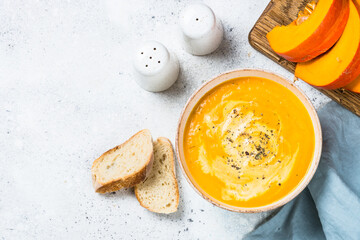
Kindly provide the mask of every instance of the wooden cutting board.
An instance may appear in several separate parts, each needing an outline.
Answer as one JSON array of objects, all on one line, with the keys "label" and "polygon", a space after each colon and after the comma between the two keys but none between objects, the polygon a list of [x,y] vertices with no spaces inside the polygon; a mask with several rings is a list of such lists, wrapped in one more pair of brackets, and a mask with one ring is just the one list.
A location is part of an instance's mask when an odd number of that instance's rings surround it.
[{"label": "wooden cutting board", "polygon": [[[277,55],[270,47],[266,37],[266,34],[276,26],[279,25],[287,25],[292,22],[296,18],[299,11],[304,9],[307,3],[312,0],[272,0],[268,5],[254,26],[249,34],[249,41],[251,46],[269,58],[282,66],[294,74],[296,64],[288,61],[285,59]],[[343,89],[333,90],[327,90],[317,89],[357,115],[360,116],[360,94],[354,93]]]}]

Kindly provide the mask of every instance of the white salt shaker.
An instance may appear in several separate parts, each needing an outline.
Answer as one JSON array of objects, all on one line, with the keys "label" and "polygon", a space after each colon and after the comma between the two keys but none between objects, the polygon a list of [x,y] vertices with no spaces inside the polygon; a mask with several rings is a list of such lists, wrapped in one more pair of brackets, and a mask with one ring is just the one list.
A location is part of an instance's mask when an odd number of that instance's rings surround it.
[{"label": "white salt shaker", "polygon": [[211,8],[204,4],[200,3],[196,3],[190,5],[185,8],[180,17],[180,25],[182,32],[183,40],[183,44],[186,51],[194,55],[204,55],[209,54],[217,49],[221,43],[223,38],[223,28],[221,22],[215,15]]},{"label": "white salt shaker", "polygon": [[173,53],[169,52],[167,48],[162,44],[156,41],[147,41],[140,46],[135,52],[135,55],[133,59],[133,64],[135,69],[136,81],[139,86],[148,91],[154,92],[158,92],[163,91],[167,89],[174,84],[178,77],[179,73],[179,63],[177,58]]}]

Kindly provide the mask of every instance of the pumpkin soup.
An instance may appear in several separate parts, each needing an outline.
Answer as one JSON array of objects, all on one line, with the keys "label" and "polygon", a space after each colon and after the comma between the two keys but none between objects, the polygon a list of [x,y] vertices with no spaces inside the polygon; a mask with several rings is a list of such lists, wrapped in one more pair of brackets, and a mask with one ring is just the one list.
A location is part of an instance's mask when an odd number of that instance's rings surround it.
[{"label": "pumpkin soup", "polygon": [[309,115],[306,109],[299,99],[289,90],[283,86],[268,79],[253,77],[244,77],[231,80],[217,86],[201,99],[194,108],[186,124],[184,135],[184,148],[185,160],[192,176],[199,186],[208,194],[214,198],[226,204],[241,207],[258,207],[270,204],[284,197],[298,185],[306,173],[313,157],[315,143],[313,126]]}]

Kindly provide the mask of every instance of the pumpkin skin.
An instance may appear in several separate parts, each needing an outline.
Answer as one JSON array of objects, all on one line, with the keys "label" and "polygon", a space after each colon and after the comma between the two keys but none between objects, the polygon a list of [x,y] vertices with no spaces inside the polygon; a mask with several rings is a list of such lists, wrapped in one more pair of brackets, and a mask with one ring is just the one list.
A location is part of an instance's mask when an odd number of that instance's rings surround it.
[{"label": "pumpkin skin", "polygon": [[314,58],[325,52],[333,46],[340,37],[346,25],[349,15],[349,0],[319,0],[319,1],[315,9],[305,21],[298,21],[296,20],[287,26],[277,26],[267,34],[267,38],[271,47],[277,54],[290,61],[295,62],[304,62]]},{"label": "pumpkin skin", "polygon": [[334,89],[343,87],[353,81],[356,77],[360,75],[360,9],[358,4],[360,0],[356,0],[356,5],[350,0],[350,13],[348,22],[341,37],[332,49],[317,58],[305,63],[298,63],[295,70],[295,76],[314,86],[324,89]]}]

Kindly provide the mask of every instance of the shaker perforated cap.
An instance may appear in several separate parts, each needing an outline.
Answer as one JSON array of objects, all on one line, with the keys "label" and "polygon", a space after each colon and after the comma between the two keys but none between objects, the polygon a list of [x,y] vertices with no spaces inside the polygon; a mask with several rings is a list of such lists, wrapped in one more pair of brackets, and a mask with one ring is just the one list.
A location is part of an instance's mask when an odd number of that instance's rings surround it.
[{"label": "shaker perforated cap", "polygon": [[141,44],[134,53],[133,62],[134,67],[136,76],[136,83],[143,88],[148,91],[156,92],[163,91],[169,88],[176,80],[178,76],[179,72],[179,65],[178,61],[176,57],[173,53],[169,52],[167,48],[162,44],[156,41],[148,41]]},{"label": "shaker perforated cap", "polygon": [[182,12],[180,16],[180,25],[182,32],[183,39],[183,44],[186,51],[192,54],[197,55],[205,55],[210,53],[216,50],[219,46],[222,41],[223,37],[223,28],[220,20],[216,16],[210,7],[204,4],[200,3],[196,3],[187,6]]},{"label": "shaker perforated cap", "polygon": [[216,23],[216,19],[215,15],[211,9],[207,6],[203,4],[198,3],[187,6],[184,10],[180,19],[180,23],[184,34],[191,38],[198,38],[203,36],[208,33],[214,28]]}]

